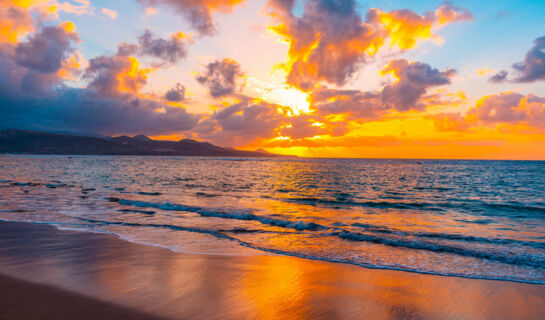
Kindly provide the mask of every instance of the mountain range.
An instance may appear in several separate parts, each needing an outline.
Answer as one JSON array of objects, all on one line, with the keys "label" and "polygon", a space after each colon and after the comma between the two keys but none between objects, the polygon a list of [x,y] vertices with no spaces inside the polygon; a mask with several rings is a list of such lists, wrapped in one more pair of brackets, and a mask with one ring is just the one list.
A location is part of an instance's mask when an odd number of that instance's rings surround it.
[{"label": "mountain range", "polygon": [[184,139],[176,141],[153,140],[143,134],[132,137],[126,136],[110,137],[88,136],[65,133],[52,133],[11,129],[0,131],[0,153],[19,154],[47,154],[70,155],[159,155],[182,156],[216,156],[239,157],[277,157],[282,155],[273,154],[264,150],[248,151],[220,147],[206,142],[201,142],[189,139]]}]

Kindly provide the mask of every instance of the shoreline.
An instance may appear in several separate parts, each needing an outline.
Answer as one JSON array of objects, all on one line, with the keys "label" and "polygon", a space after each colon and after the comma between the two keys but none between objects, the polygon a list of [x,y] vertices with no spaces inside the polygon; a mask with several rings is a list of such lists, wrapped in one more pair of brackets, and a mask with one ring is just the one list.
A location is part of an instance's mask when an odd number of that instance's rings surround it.
[{"label": "shoreline", "polygon": [[[166,249],[128,242],[111,235],[60,230],[52,226],[20,222],[0,222],[0,275],[24,280],[15,284],[15,290],[25,287],[25,280],[55,290],[69,290],[61,293],[89,300],[89,304],[105,302],[95,307],[103,311],[119,305],[123,312],[135,312],[143,317],[147,314],[167,318],[294,318],[301,319],[317,317],[351,319],[363,315],[376,319],[401,318],[427,319],[463,318],[507,319],[511,318],[526,319],[536,318],[545,313],[545,285],[422,274],[394,270],[372,269],[351,265],[278,255],[228,256],[196,255],[172,252]],[[38,295],[21,301],[23,307],[35,306],[39,299]],[[0,287],[4,286],[5,278],[0,277]]]}]

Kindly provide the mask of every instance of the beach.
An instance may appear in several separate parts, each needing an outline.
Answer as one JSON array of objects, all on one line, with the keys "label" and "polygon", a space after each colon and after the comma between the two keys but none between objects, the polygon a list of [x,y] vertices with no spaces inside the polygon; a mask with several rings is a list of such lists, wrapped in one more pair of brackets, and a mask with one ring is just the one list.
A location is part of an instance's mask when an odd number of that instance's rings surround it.
[{"label": "beach", "polygon": [[387,270],[374,270],[351,265],[267,254],[241,256],[195,255],[173,252],[166,249],[126,242],[112,235],[58,230],[52,226],[27,223],[0,222],[0,266],[2,293],[0,301],[3,319],[15,319],[22,315],[32,315],[34,311],[53,316],[62,309],[67,318],[89,319],[93,318],[130,319],[146,319],[150,317],[173,319],[307,319],[314,318],[358,319],[364,317],[370,319],[539,319],[545,312],[545,286],[503,281],[469,279]]}]

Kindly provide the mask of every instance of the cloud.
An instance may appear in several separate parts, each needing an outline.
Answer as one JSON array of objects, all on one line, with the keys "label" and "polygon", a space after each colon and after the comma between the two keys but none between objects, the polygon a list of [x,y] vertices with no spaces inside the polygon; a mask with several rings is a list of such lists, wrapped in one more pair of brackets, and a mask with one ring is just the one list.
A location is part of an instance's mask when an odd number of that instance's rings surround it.
[{"label": "cloud", "polygon": [[445,101],[440,93],[427,94],[427,90],[432,87],[450,84],[450,79],[457,73],[452,69],[441,71],[433,68],[427,64],[419,62],[409,62],[403,59],[391,60],[388,65],[380,72],[384,75],[391,73],[397,81],[386,85],[378,92],[368,92],[357,90],[341,90],[328,88],[324,86],[313,89],[309,95],[312,109],[324,117],[333,114],[346,114],[348,119],[358,121],[376,119],[393,110],[402,111],[407,111],[411,109],[422,109],[429,105],[452,105],[465,98],[458,95],[450,95]]},{"label": "cloud", "polygon": [[61,67],[63,62],[69,55],[75,51],[73,44],[79,40],[78,36],[72,23],[68,22],[57,26],[50,26],[44,27],[36,33],[30,36],[27,41],[18,43],[15,49],[15,60],[19,65],[38,72],[45,73],[53,73],[58,71]]},{"label": "cloud", "polygon": [[0,110],[4,116],[0,120],[0,127],[36,130],[65,130],[77,132],[91,132],[111,135],[118,134],[138,134],[144,132],[151,135],[172,134],[191,129],[195,126],[198,120],[198,116],[187,113],[185,109],[165,106],[155,101],[144,99],[139,99],[131,94],[117,97],[104,97],[92,90],[72,88],[64,88],[55,95],[50,97],[35,97],[27,96],[16,99],[2,95],[0,99]]},{"label": "cloud", "polygon": [[125,93],[138,93],[146,84],[148,75],[152,70],[148,68],[142,68],[137,58],[133,56],[135,54],[154,57],[170,63],[174,63],[187,56],[187,46],[190,41],[181,33],[172,34],[169,40],[154,37],[154,35],[151,31],[147,30],[138,37],[139,43],[138,45],[133,44],[121,43],[116,54],[112,56],[101,56],[91,59],[83,77],[90,81],[89,87],[95,90],[105,96],[113,96]]},{"label": "cloud", "polygon": [[28,40],[12,46],[24,51],[27,55],[0,54],[0,128],[14,128],[36,130],[65,130],[77,132],[92,132],[104,134],[136,134],[144,132],[151,135],[170,134],[192,129],[197,123],[201,116],[188,113],[184,108],[169,106],[153,99],[139,97],[139,90],[146,84],[147,69],[142,69],[135,58],[128,56],[101,56],[91,60],[83,77],[91,82],[87,87],[79,88],[66,87],[61,71],[70,66],[73,55],[65,54],[73,51],[69,44],[77,39],[64,24],[57,26],[47,26],[30,35]]},{"label": "cloud", "polygon": [[129,44],[125,42],[118,45],[117,56],[129,56],[133,55],[146,56],[157,58],[165,62],[165,63],[174,64],[187,56],[189,45],[193,43],[192,39],[181,32],[171,34],[169,39],[163,39],[155,36],[151,31],[146,29],[143,33],[138,36],[138,44]]},{"label": "cloud", "polygon": [[450,84],[450,80],[457,72],[453,69],[449,69],[442,71],[433,68],[427,64],[419,62],[409,62],[403,58],[397,60],[393,60],[382,70],[382,74],[392,73],[397,80],[395,83],[385,86],[382,90],[381,95],[381,99],[384,104],[399,111],[406,111],[410,109],[422,109],[426,106],[419,99],[425,94],[427,89],[431,87]]},{"label": "cloud", "polygon": [[166,40],[161,38],[156,38],[150,30],[146,30],[143,34],[138,37],[140,50],[140,54],[159,58],[170,63],[175,63],[181,59],[186,57],[188,52],[188,45],[192,43],[192,40],[184,34],[180,32],[171,35],[170,39]]},{"label": "cloud", "polygon": [[466,9],[454,6],[449,0],[441,6],[436,10],[436,16],[439,25],[447,24],[449,23],[456,22],[473,21],[473,15]]},{"label": "cloud", "polygon": [[374,8],[369,10],[364,21],[359,14],[354,0],[337,1],[321,0],[306,0],[303,13],[300,17],[293,14],[294,1],[273,0],[268,3],[269,12],[275,23],[268,28],[289,44],[288,61],[282,66],[288,72],[287,83],[308,91],[321,81],[340,86],[344,85],[362,65],[366,63],[368,58],[374,56],[382,47],[387,46],[405,50],[417,47],[419,42],[427,39],[440,40],[439,36],[433,34],[433,29],[449,23],[471,20],[471,14],[466,10],[446,4],[438,8],[436,12],[429,12],[422,16],[409,10],[400,10],[385,12]]},{"label": "cloud", "polygon": [[522,83],[527,82],[531,82],[539,80],[545,80],[545,36],[543,36],[534,40],[534,46],[527,53],[525,58],[523,62],[515,63],[512,67],[518,72],[518,76],[512,81]]},{"label": "cloud", "polygon": [[85,71],[84,78],[90,79],[89,88],[104,96],[114,96],[125,93],[136,93],[147,83],[147,76],[151,70],[146,68],[141,68],[139,62],[136,58],[129,56],[122,56],[117,55],[113,56],[101,56],[94,58],[89,61],[89,65]]},{"label": "cloud", "polygon": [[322,135],[328,135],[332,133],[332,130],[324,123],[317,120],[316,116],[308,115],[297,115],[299,116],[286,118],[285,120],[287,124],[279,128],[278,133],[282,136],[286,137],[290,137],[290,139],[302,139]]},{"label": "cloud", "polygon": [[434,121],[436,129],[440,131],[466,131],[473,127],[480,125],[491,127],[496,127],[499,125],[525,125],[536,129],[545,132],[545,98],[534,95],[523,95],[518,93],[508,92],[486,96],[478,100],[475,105],[464,115],[457,113],[441,113],[425,117]]},{"label": "cloud", "polygon": [[210,35],[216,32],[216,28],[212,16],[214,12],[230,13],[235,6],[245,2],[245,0],[138,0],[147,8],[162,5],[173,7],[178,12],[188,19],[192,27],[198,31],[201,35]]},{"label": "cloud", "polygon": [[217,98],[229,95],[238,91],[239,84],[239,80],[244,74],[240,69],[240,65],[235,60],[227,59],[213,61],[208,64],[204,72],[197,74],[196,79],[199,83],[209,88],[210,95],[215,98]]},{"label": "cloud", "polygon": [[[36,27],[43,26],[44,22],[50,20],[59,20],[58,11],[79,15],[92,13],[92,8],[89,0],[77,0],[60,2],[56,0],[2,0],[0,3],[0,43],[8,43],[15,44],[23,37],[35,31]],[[36,22],[32,17],[36,17]]]},{"label": "cloud", "polygon": [[502,83],[506,81],[507,79],[508,73],[506,70],[502,70],[500,71],[491,77],[490,77],[488,81],[492,83]]},{"label": "cloud", "polygon": [[486,124],[509,123],[515,124],[522,123],[541,129],[545,129],[545,99],[534,95],[526,95],[508,92],[485,97],[479,100],[473,108],[468,111],[467,116],[470,119],[474,119]]},{"label": "cloud", "polygon": [[330,89],[323,86],[312,91],[310,95],[311,103],[312,108],[321,116],[326,116],[334,114],[347,114],[351,120],[359,120],[376,118],[380,115],[384,113],[387,109],[381,102],[379,93],[367,92],[356,90],[344,90]]},{"label": "cloud", "polygon": [[[47,2],[57,10],[61,10],[61,11],[77,15],[92,14],[92,6],[89,0],[72,0],[76,4],[65,1],[61,3],[57,1],[42,1]],[[106,14],[103,8],[102,12]],[[109,11],[111,10],[105,9]]]},{"label": "cloud", "polygon": [[206,139],[223,146],[241,146],[250,144],[262,139],[274,138],[276,129],[285,122],[285,118],[277,112],[278,105],[268,103],[264,101],[249,99],[244,100],[216,111],[211,115],[200,122],[194,131],[201,138]]},{"label": "cloud", "polygon": [[15,6],[8,6],[0,2],[0,43],[16,43],[20,37],[26,35],[34,30],[32,15],[26,10]]},{"label": "cloud", "polygon": [[155,8],[151,7],[146,7],[145,9],[146,15],[153,15],[157,13],[159,11]]},{"label": "cloud", "polygon": [[165,95],[165,99],[168,101],[175,102],[181,102],[185,100],[185,92],[186,90],[184,86],[177,82],[176,86],[168,90]]},{"label": "cloud", "polygon": [[468,130],[471,124],[467,121],[465,117],[459,113],[438,113],[440,114],[429,115],[424,118],[432,120],[437,131],[444,132],[453,131],[457,131],[459,132]]},{"label": "cloud", "polygon": [[115,20],[117,17],[117,11],[108,9],[106,8],[102,8],[101,12],[106,16],[110,18]]}]

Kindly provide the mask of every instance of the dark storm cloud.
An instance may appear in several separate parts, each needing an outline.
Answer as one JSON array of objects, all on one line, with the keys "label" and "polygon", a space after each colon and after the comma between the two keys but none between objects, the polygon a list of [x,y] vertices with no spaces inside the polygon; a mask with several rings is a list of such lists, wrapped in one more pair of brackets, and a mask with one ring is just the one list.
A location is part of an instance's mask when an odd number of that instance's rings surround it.
[{"label": "dark storm cloud", "polygon": [[240,69],[240,65],[236,61],[229,59],[225,59],[221,60],[217,60],[206,65],[205,71],[196,75],[196,80],[201,84],[209,88],[210,95],[215,98],[223,97],[238,91],[238,80],[243,74]]}]

